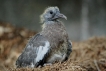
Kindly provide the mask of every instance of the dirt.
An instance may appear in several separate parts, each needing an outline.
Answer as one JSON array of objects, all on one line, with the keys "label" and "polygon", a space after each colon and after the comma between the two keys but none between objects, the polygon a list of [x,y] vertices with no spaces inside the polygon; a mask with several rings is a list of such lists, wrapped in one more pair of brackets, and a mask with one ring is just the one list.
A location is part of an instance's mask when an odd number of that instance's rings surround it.
[{"label": "dirt", "polygon": [[69,60],[62,63],[54,63],[54,64],[42,67],[34,68],[16,68],[15,63],[16,60],[21,53],[27,43],[29,38],[30,38],[38,32],[30,31],[28,29],[22,28],[18,28],[13,26],[8,23],[2,22],[0,22],[0,71],[106,71],[106,37],[92,37],[85,41],[75,42],[72,41],[73,45],[72,52],[69,59],[67,59]]}]

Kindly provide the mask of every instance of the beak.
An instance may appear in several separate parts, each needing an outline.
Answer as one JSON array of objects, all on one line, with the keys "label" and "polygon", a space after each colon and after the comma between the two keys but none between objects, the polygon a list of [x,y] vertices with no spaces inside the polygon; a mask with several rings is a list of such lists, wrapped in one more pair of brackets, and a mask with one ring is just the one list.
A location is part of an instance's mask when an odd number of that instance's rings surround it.
[{"label": "beak", "polygon": [[54,19],[62,18],[67,20],[67,18],[64,14],[58,13],[54,16],[53,20]]},{"label": "beak", "polygon": [[59,13],[61,14],[58,14],[59,19],[60,18],[64,18],[63,19],[67,20],[67,17],[63,14]]}]

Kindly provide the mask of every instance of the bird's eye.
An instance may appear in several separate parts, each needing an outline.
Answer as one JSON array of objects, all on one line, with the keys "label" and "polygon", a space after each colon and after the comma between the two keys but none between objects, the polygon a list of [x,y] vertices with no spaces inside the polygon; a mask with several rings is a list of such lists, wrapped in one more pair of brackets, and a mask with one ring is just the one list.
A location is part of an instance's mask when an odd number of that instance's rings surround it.
[{"label": "bird's eye", "polygon": [[53,14],[52,10],[51,12],[50,10],[50,14]]}]

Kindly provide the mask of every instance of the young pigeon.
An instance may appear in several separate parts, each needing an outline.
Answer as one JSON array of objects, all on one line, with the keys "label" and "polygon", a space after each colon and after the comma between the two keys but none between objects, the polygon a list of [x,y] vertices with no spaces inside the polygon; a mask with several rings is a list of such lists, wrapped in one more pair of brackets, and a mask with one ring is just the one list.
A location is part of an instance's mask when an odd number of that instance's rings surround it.
[{"label": "young pigeon", "polygon": [[57,19],[62,18],[67,19],[67,17],[65,15],[61,14],[58,7],[48,7],[41,16],[41,22],[44,23],[42,27],[42,31],[34,36],[30,39],[21,55],[19,56],[16,62],[16,64],[17,68],[24,67],[33,67],[31,68],[35,67],[42,66],[45,64],[47,64],[51,63],[51,64],[57,61],[63,62],[64,61],[68,59],[70,55],[70,54],[72,51],[72,46],[70,40],[69,42],[69,38],[67,32],[66,32],[64,24]]}]

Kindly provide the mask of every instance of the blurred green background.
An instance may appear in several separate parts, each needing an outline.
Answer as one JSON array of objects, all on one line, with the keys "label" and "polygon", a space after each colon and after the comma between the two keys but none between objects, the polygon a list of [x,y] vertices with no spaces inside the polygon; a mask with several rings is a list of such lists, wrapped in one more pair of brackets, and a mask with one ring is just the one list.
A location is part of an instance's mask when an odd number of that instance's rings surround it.
[{"label": "blurred green background", "polygon": [[96,36],[105,36],[106,34],[106,0],[0,0],[0,21],[8,22],[16,26],[17,27],[24,27],[30,29],[30,30],[39,31],[41,30],[41,27],[42,23],[40,23],[40,19],[39,16],[43,13],[44,9],[50,6],[58,6],[61,12],[67,16],[68,20],[65,20],[61,19],[61,21],[63,21],[65,25],[70,38],[73,41],[79,41],[88,39],[89,37]]}]

